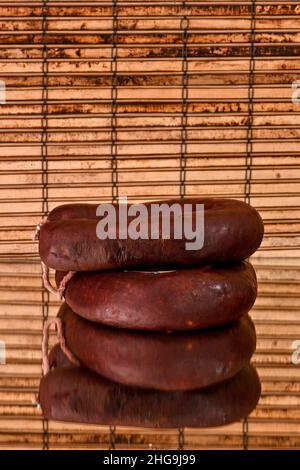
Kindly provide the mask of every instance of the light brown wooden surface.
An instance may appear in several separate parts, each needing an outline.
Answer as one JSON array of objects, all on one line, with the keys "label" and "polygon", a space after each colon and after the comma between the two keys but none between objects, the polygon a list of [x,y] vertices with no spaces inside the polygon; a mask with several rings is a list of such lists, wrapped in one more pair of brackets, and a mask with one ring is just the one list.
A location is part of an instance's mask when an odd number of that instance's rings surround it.
[{"label": "light brown wooden surface", "polygon": [[[108,202],[113,198],[112,180],[117,178],[117,193],[138,201],[180,196],[181,166],[184,158],[186,171],[182,182],[187,196],[222,196],[244,199],[248,179],[251,203],[260,211],[265,223],[266,234],[261,249],[252,257],[259,279],[259,296],[251,313],[258,332],[257,352],[254,358],[262,381],[263,392],[259,405],[248,419],[248,448],[300,449],[300,365],[292,365],[292,341],[300,339],[300,197],[300,103],[292,103],[292,82],[300,79],[300,2],[256,1],[256,20],[251,19],[251,1],[184,2],[174,1],[118,1],[113,20],[113,1],[55,1],[7,2],[0,0],[0,79],[7,84],[7,103],[0,106],[0,339],[6,343],[7,363],[0,366],[0,449],[43,448],[109,448],[112,436],[109,428],[49,422],[47,432],[39,410],[31,404],[31,396],[37,389],[41,371],[41,333],[43,313],[48,296],[42,288],[36,244],[29,237],[43,214],[43,174],[47,174],[47,201],[49,210],[65,201]],[[218,429],[185,429],[185,448],[243,448],[246,442],[242,422]],[[179,431],[118,428],[115,435],[117,449],[178,448]],[[186,39],[187,97],[186,149],[182,157],[183,101],[183,59],[184,41],[181,19],[185,14],[189,20]],[[252,43],[255,55],[253,66],[253,96],[249,95]],[[58,302],[50,296],[47,314],[56,315]],[[47,149],[43,172],[42,141]],[[116,108],[112,104],[112,87],[116,94]],[[251,151],[251,173],[245,171],[249,166],[249,147]],[[115,137],[112,132],[113,118],[116,124]],[[116,69],[113,64],[113,48],[116,55]],[[112,156],[112,137],[116,142]],[[114,22],[118,32],[113,35]]]}]

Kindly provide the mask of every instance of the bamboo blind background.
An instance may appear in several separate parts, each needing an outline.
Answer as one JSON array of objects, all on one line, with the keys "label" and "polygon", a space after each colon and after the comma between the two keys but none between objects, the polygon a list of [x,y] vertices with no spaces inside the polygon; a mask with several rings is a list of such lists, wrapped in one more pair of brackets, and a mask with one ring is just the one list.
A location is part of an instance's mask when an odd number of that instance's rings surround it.
[{"label": "bamboo blind background", "polygon": [[[202,1],[55,1],[7,2],[0,0],[0,77],[7,85],[7,103],[0,105],[1,219],[0,268],[0,340],[6,341],[7,363],[0,366],[0,448],[179,448],[300,448],[300,367],[291,363],[292,342],[300,338],[299,288],[300,278],[299,221],[300,164],[299,160],[300,104],[292,102],[292,82],[300,79],[300,3],[296,1]],[[37,388],[41,371],[41,329],[45,318],[56,314],[58,303],[42,288],[36,244],[29,239],[34,226],[47,211],[64,202],[117,200],[118,195],[127,195],[131,201],[137,201],[180,196],[226,196],[250,201],[262,214],[267,229],[263,245],[253,258],[259,281],[259,296],[252,312],[258,334],[258,347],[254,360],[263,383],[263,393],[258,407],[246,421],[217,429],[152,430],[73,425],[45,421],[31,402],[31,395]]]}]

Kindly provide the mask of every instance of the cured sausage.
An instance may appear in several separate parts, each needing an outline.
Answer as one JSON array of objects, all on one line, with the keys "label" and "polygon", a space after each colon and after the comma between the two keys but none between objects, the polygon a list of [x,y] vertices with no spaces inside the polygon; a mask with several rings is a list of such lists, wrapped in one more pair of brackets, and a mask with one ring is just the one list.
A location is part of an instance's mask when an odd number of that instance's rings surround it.
[{"label": "cured sausage", "polygon": [[248,315],[242,316],[239,320],[228,325],[208,330],[168,334],[164,333],[136,332],[113,328],[90,322],[73,313],[67,304],[63,304],[58,314],[63,324],[65,338],[68,349],[72,352],[82,365],[111,380],[128,385],[164,390],[185,390],[205,387],[225,380],[237,373],[250,359],[255,349],[256,339],[254,326]]},{"label": "cured sausage", "polygon": [[[171,222],[170,239],[166,239],[161,232],[161,226],[157,239],[120,239],[99,239],[96,234],[98,219],[93,216],[97,206],[80,205],[68,205],[55,209],[50,213],[47,221],[40,226],[39,241],[39,251],[42,261],[49,267],[57,270],[68,271],[108,270],[141,268],[146,269],[164,269],[197,266],[213,263],[220,263],[237,262],[248,258],[260,245],[263,235],[263,223],[261,217],[255,209],[242,201],[227,199],[185,199],[183,200],[161,201],[170,206],[175,202],[181,204],[187,203],[194,204],[204,204],[204,243],[201,249],[186,249],[186,243],[191,241],[184,237],[178,239],[174,238],[174,227]],[[150,237],[150,216],[147,221],[147,232]],[[194,223],[196,219],[195,209],[191,216]]]},{"label": "cured sausage", "polygon": [[74,366],[74,365],[64,353],[61,348],[59,342],[52,347],[52,348],[49,354],[49,366],[50,370],[52,369],[66,367]]},{"label": "cured sausage", "polygon": [[[53,221],[69,219],[93,219],[97,218],[96,211],[100,204],[78,203],[71,203],[69,204],[64,204],[56,207],[50,211],[47,217],[47,221]],[[231,207],[244,205],[248,206],[248,204],[238,200],[226,198],[194,198],[175,198],[166,200],[142,202],[148,209],[153,204],[159,204],[163,203],[170,206],[175,203],[182,206],[187,203],[193,204],[193,210],[195,210],[195,204],[204,204],[206,210],[226,210],[229,204]],[[113,205],[118,212],[119,204],[115,203]],[[133,203],[128,203],[128,208],[135,204]]]},{"label": "cured sausage", "polygon": [[[250,263],[245,262],[231,267],[206,267],[156,273],[131,271],[123,272],[80,272],[75,274],[68,283],[64,293],[66,301],[73,311],[86,319],[116,327],[140,330],[155,330],[159,331],[200,329],[228,323],[237,319],[249,311],[255,301],[257,290],[256,274]],[[59,271],[56,275],[57,286],[59,285],[65,273]]]},{"label": "cured sausage", "polygon": [[62,421],[104,425],[138,426],[160,428],[195,427],[204,427],[225,425],[245,417],[255,408],[260,396],[260,382],[254,367],[248,364],[236,375],[224,383],[203,390],[166,392],[141,389],[121,385],[107,380],[83,368],[73,367],[59,368],[51,372],[41,379],[39,391],[39,401],[45,418]]}]

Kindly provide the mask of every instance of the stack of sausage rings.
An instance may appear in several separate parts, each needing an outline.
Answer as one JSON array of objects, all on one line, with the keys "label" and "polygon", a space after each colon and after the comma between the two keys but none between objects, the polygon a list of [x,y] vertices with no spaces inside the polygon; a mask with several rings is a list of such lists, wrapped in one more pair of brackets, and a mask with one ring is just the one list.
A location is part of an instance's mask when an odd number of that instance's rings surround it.
[{"label": "stack of sausage rings", "polygon": [[[201,249],[186,250],[186,239],[164,238],[160,236],[155,239],[98,239],[96,204],[70,204],[57,207],[48,216],[46,221],[38,226],[39,251],[42,262],[45,285],[64,300],[55,320],[59,342],[48,355],[47,331],[52,321],[45,323],[43,346],[43,376],[37,398],[45,417],[49,419],[96,424],[153,427],[203,427],[224,425],[244,418],[256,407],[260,394],[260,380],[250,360],[255,350],[256,338],[254,326],[248,314],[255,301],[257,293],[257,282],[254,269],[246,259],[256,251],[263,239],[263,222],[257,211],[249,205],[238,200],[202,198],[164,201],[170,208],[172,204],[202,204],[204,209],[204,242]],[[57,287],[52,287],[48,278],[49,269],[54,269]],[[120,205],[115,205],[117,213]]]}]

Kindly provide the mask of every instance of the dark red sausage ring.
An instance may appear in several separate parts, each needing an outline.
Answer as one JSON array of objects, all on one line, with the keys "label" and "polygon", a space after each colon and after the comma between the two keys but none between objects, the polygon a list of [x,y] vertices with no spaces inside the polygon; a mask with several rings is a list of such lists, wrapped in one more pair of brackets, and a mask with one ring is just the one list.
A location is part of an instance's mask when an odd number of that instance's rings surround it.
[{"label": "dark red sausage ring", "polygon": [[166,390],[183,390],[201,388],[226,380],[238,372],[250,359],[255,349],[256,339],[254,326],[248,315],[243,316],[237,321],[222,327],[206,330],[172,334],[147,332],[137,332],[113,328],[93,323],[74,314],[67,304],[63,304],[58,315],[62,320],[67,347],[76,357],[82,365],[107,378],[123,384],[146,388]]},{"label": "dark red sausage ring", "polygon": [[[170,239],[163,239],[162,235],[157,239],[108,239],[102,240],[97,237],[96,230],[98,221],[95,215],[97,205],[73,205],[61,206],[50,213],[47,222],[41,225],[39,236],[39,251],[42,261],[50,268],[62,271],[77,271],[131,269],[164,269],[197,266],[213,263],[219,263],[238,262],[247,258],[256,251],[260,244],[263,236],[263,222],[257,211],[249,205],[241,201],[230,199],[189,199],[166,201],[161,201],[167,204],[179,203],[204,204],[204,244],[201,249],[193,250],[186,250],[187,238],[175,239],[173,234]],[[196,212],[193,212],[194,221]]]},{"label": "dark red sausage ring", "polygon": [[83,368],[71,367],[58,368],[42,378],[39,391],[39,401],[45,418],[62,421],[104,425],[137,426],[159,428],[200,427],[218,426],[228,424],[244,418],[256,407],[260,394],[260,382],[257,374],[253,366],[246,365],[239,373],[226,382],[204,390],[164,392],[160,391],[140,389],[120,385],[114,382],[109,381]]},{"label": "dark red sausage ring", "polygon": [[[130,329],[159,331],[200,329],[223,324],[236,320],[249,311],[255,301],[257,289],[256,275],[251,265],[247,261],[241,264],[228,267],[206,267],[156,273],[131,271],[123,272],[80,272],[75,274],[68,283],[64,294],[66,301],[73,311],[86,319],[116,327]],[[56,279],[58,286],[65,273],[57,272]]]}]

